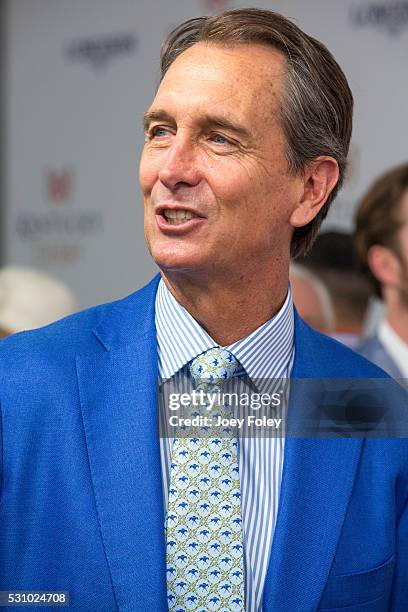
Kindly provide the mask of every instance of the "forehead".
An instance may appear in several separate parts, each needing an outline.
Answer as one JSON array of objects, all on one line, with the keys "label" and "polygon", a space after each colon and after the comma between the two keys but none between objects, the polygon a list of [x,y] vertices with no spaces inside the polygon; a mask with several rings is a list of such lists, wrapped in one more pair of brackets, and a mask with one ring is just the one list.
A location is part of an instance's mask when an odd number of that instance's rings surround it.
[{"label": "forehead", "polygon": [[258,44],[239,44],[227,47],[213,44],[197,43],[178,56],[168,70],[158,90],[153,106],[175,105],[179,111],[204,108],[230,113],[243,119],[249,119],[254,114],[258,116],[268,114],[280,104],[286,62],[282,54],[270,46]]}]

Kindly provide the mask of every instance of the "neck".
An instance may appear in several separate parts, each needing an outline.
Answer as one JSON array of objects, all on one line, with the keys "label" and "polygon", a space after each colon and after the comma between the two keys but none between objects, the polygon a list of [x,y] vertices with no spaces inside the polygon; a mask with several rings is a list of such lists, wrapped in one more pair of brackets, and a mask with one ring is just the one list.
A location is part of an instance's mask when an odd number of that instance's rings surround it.
[{"label": "neck", "polygon": [[286,298],[288,286],[288,266],[286,266],[286,274],[269,270],[265,273],[258,270],[256,274],[249,274],[247,269],[236,276],[226,274],[223,279],[218,279],[210,274],[206,275],[189,274],[185,272],[162,271],[162,277],[168,288],[177,301],[195,318],[217,344],[224,346],[231,344],[243,338],[269,320],[282,306]]}]

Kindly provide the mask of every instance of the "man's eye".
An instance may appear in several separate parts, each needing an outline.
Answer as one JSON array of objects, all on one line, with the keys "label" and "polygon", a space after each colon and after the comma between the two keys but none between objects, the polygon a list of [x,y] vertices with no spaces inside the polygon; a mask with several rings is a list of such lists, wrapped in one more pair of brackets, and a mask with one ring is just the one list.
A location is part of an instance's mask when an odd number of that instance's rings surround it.
[{"label": "man's eye", "polygon": [[158,126],[154,127],[153,127],[150,132],[151,137],[157,137],[159,138],[164,137],[166,136],[168,132],[166,128]]},{"label": "man's eye", "polygon": [[220,134],[214,134],[210,136],[211,140],[217,144],[222,144],[220,145],[226,144],[230,144],[230,141],[225,137]]}]

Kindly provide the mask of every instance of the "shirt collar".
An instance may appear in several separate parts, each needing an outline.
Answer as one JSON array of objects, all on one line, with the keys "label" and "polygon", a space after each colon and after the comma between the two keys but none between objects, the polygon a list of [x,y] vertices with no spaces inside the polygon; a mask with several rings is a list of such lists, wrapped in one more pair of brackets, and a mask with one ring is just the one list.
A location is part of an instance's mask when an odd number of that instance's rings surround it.
[{"label": "shirt collar", "polygon": [[[188,363],[198,355],[211,348],[219,346],[189,313],[185,308],[178,303],[161,278],[156,296],[155,312],[159,365],[159,374],[162,379],[169,379]],[[272,318],[244,338],[226,347],[241,363],[249,377],[253,379],[270,378],[276,378],[284,376],[293,357],[294,343],[294,319],[292,295],[290,285],[283,305]]]}]

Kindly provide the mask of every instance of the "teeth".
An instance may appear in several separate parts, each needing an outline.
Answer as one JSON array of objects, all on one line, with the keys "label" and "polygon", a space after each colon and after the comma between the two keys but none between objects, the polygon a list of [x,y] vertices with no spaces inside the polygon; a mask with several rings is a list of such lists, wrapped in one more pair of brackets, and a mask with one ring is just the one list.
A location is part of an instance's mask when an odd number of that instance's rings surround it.
[{"label": "teeth", "polygon": [[182,210],[170,210],[166,209],[163,214],[170,224],[175,225],[181,224],[188,220],[192,219],[197,216],[190,211]]}]

